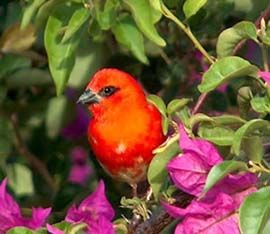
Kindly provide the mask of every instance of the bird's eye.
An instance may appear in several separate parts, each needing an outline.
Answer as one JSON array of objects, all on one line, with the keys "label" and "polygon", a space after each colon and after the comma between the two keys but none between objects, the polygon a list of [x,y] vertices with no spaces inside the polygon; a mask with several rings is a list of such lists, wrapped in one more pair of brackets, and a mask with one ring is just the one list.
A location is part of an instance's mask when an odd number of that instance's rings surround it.
[{"label": "bird's eye", "polygon": [[119,90],[119,88],[112,86],[107,86],[103,88],[99,91],[100,96],[106,97],[110,96],[115,93],[115,92]]}]

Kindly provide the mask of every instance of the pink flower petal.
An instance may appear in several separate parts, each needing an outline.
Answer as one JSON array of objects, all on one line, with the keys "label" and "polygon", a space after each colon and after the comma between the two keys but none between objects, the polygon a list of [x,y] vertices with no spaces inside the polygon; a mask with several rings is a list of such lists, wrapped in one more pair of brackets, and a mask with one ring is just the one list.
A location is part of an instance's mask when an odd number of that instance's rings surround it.
[{"label": "pink flower petal", "polygon": [[270,84],[270,72],[264,71],[259,71],[258,74],[267,84]]},{"label": "pink flower petal", "polygon": [[92,194],[82,201],[78,208],[74,205],[70,207],[67,213],[65,220],[72,223],[80,222],[84,222],[88,225],[89,233],[97,234],[102,233],[101,231],[106,234],[114,233],[111,221],[115,215],[114,211],[112,207],[108,201],[105,194],[105,186],[103,181],[100,181],[96,189]]},{"label": "pink flower petal", "polygon": [[46,227],[49,233],[52,234],[65,234],[65,232],[49,224],[47,224]]}]

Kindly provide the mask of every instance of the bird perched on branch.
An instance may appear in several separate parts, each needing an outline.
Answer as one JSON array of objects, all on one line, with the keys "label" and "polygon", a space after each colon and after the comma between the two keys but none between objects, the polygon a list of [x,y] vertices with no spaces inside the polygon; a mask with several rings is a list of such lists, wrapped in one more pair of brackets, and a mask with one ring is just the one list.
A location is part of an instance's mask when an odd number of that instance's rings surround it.
[{"label": "bird perched on branch", "polygon": [[148,102],[142,88],[136,80],[129,74],[117,69],[107,68],[99,71],[95,74],[87,86],[86,90],[79,98],[78,103],[87,104],[89,110],[93,116],[89,123],[88,132],[88,139],[96,157],[106,172],[114,178],[129,183],[136,192],[137,183],[146,178],[147,168],[153,156],[152,151],[162,143],[165,138],[162,132],[162,120],[161,115],[156,107]]}]

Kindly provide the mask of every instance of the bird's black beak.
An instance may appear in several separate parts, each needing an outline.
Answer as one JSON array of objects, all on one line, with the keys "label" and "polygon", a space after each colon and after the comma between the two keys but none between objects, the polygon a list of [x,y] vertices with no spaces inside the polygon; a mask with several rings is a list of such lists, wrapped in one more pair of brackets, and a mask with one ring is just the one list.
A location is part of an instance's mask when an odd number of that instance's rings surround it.
[{"label": "bird's black beak", "polygon": [[100,98],[98,94],[94,93],[92,90],[88,89],[86,89],[84,93],[80,96],[77,102],[78,103],[86,104],[90,104],[99,103]]}]

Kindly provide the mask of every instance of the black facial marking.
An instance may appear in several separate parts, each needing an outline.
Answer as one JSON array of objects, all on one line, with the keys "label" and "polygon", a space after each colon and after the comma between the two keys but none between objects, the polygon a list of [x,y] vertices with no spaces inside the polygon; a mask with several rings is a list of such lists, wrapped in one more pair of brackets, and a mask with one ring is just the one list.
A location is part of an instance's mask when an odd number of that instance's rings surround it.
[{"label": "black facial marking", "polygon": [[114,86],[107,86],[103,88],[99,91],[99,92],[98,94],[103,97],[108,97],[112,95],[120,89]]}]

